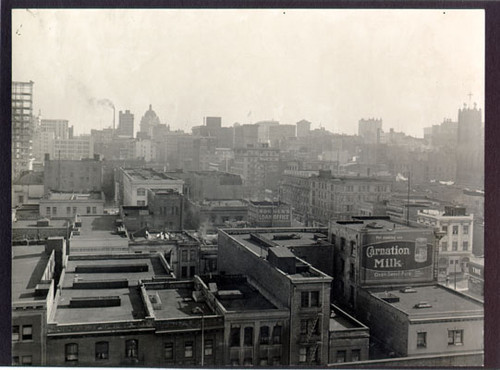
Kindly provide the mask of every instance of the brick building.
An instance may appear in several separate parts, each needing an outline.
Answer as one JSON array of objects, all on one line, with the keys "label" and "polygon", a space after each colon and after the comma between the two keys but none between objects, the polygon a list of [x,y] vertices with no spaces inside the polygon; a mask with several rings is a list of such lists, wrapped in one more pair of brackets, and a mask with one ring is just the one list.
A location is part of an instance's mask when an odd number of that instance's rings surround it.
[{"label": "brick building", "polygon": [[292,214],[290,205],[279,201],[275,202],[267,201],[248,201],[248,223],[253,227],[291,227],[291,218]]},{"label": "brick building", "polygon": [[96,192],[83,193],[63,192],[47,192],[40,201],[40,216],[54,219],[59,218],[72,219],[77,215],[104,215],[104,194],[101,192],[94,191]]},{"label": "brick building", "polygon": [[101,191],[103,183],[103,163],[100,156],[96,155],[93,159],[72,160],[52,159],[48,156],[45,157],[44,168],[44,182],[45,192],[52,190],[56,191],[73,192]]}]

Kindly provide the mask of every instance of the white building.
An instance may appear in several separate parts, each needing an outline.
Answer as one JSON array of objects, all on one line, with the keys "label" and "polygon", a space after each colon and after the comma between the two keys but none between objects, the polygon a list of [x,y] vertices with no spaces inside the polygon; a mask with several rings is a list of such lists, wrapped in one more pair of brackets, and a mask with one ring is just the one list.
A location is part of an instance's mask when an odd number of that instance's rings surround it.
[{"label": "white building", "polygon": [[155,143],[151,140],[147,139],[142,139],[144,140],[139,140],[135,142],[135,157],[138,158],[144,158],[145,162],[149,162],[153,161],[153,163],[156,159],[156,147]]},{"label": "white building", "polygon": [[163,190],[172,189],[183,195],[184,181],[167,176],[165,173],[151,169],[138,168],[134,169],[130,168],[120,168],[119,182],[117,185],[123,189],[117,189],[117,194],[121,194],[124,206],[146,206],[148,201],[147,198],[147,189],[156,189]]},{"label": "white building", "polygon": [[468,263],[472,257],[473,225],[474,214],[467,214],[465,208],[461,207],[446,207],[444,212],[436,210],[422,210],[417,212],[417,222],[437,228],[445,234],[440,241],[439,250],[438,266],[440,276],[466,272],[468,267]]}]

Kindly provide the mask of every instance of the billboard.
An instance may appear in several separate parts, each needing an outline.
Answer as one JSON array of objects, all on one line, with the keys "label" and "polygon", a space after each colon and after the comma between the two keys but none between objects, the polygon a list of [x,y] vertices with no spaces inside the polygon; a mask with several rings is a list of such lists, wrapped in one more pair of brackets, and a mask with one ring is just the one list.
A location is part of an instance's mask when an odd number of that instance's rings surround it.
[{"label": "billboard", "polygon": [[429,281],[433,280],[433,253],[434,249],[433,245],[434,239],[432,233],[392,233],[388,234],[365,235],[364,241],[361,251],[361,279],[364,284],[383,284],[387,283],[398,284],[411,283]]}]

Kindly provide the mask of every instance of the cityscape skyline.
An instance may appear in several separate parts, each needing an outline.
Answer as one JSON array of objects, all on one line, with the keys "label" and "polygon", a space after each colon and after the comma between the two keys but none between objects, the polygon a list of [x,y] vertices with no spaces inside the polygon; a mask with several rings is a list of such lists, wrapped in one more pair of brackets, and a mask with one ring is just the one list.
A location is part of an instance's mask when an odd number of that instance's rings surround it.
[{"label": "cityscape skyline", "polygon": [[[235,121],[242,124],[274,119],[283,124],[294,124],[303,118],[312,122],[312,129],[322,127],[335,133],[356,134],[359,119],[373,117],[382,118],[385,132],[391,128],[418,137],[423,137],[423,128],[441,123],[445,117],[455,120],[455,114],[464,102],[484,107],[484,12],[477,10],[458,11],[420,10],[324,10],[168,10],[158,11],[132,10],[13,10],[13,80],[34,80],[34,114],[41,110],[42,118],[62,118],[70,121],[77,135],[112,126],[113,111],[100,102],[107,100],[113,103],[117,111],[130,110],[135,116],[135,131],[138,131],[140,118],[151,104],[163,123],[189,132],[191,127],[203,124],[203,116],[221,116],[223,126],[232,126]],[[91,20],[96,32],[80,32]],[[386,42],[402,24],[406,25],[391,42]],[[86,59],[89,55],[101,55],[105,58]],[[123,79],[128,79],[130,83],[123,87]],[[337,36],[326,38],[325,33]],[[192,26],[203,23],[202,28]],[[228,26],[234,31],[226,32]]]}]

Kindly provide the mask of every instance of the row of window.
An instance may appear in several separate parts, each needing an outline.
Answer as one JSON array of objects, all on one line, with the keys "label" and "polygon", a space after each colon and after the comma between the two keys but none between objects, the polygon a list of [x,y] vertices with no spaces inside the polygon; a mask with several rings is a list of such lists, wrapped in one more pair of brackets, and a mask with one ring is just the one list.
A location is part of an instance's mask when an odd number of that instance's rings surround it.
[{"label": "row of window", "polygon": [[301,292],[301,306],[302,308],[315,307],[320,307],[321,305],[320,300],[319,291],[307,291],[305,292]]},{"label": "row of window", "polygon": [[[264,357],[259,359],[259,366],[266,366],[268,365],[277,366],[281,365],[281,358],[278,356],[274,356],[271,361],[270,361],[268,357]],[[231,366],[252,366],[253,364],[253,360],[251,357],[248,357],[244,358],[243,363],[240,363],[240,359],[238,358],[233,358],[229,361],[231,361]]]},{"label": "row of window", "polygon": [[14,325],[12,329],[12,340],[13,342],[22,341],[31,341],[33,340],[33,336],[32,325],[25,325],[21,326],[17,325]]},{"label": "row of window", "polygon": [[[464,331],[465,330],[459,329],[460,330],[454,329],[452,330],[448,330],[448,345],[463,345]],[[421,332],[417,333],[417,348],[426,348],[427,346],[427,332]]]},{"label": "row of window", "polygon": [[[56,216],[57,214],[57,207],[46,207],[46,215],[49,216]],[[66,215],[72,215],[70,214],[76,215],[77,211],[77,207],[66,207]],[[87,208],[86,206],[86,213],[89,214],[97,214],[97,207],[92,207],[88,206]]]},{"label": "row of window", "polygon": [[[270,335],[270,330],[269,326],[261,326],[259,336],[259,343],[262,345],[277,344],[281,344],[282,338],[282,325],[274,325],[272,332],[272,338]],[[241,325],[232,325],[230,333],[230,347],[241,347],[241,340],[240,336],[241,332]],[[254,327],[244,327],[243,346],[253,346],[254,334]]]},{"label": "row of window", "polygon": [[[12,365],[15,366],[21,366],[19,365],[26,366],[31,366],[32,364],[32,357],[31,355],[28,355],[24,356],[13,356],[12,361]],[[21,359],[21,363],[20,361]]]},{"label": "row of window", "polygon": [[[469,234],[469,225],[462,225],[462,234],[466,235]],[[453,225],[452,228],[452,234],[454,235],[458,235],[459,231],[459,226],[457,225]],[[443,225],[442,227],[442,231],[447,233],[448,231],[448,225]]]},{"label": "row of window", "polygon": [[350,360],[347,359],[347,352],[348,351],[344,350],[337,351],[336,356],[336,361],[337,363],[341,363],[349,361],[352,362],[359,361],[361,360],[361,350],[359,349],[354,349],[352,350],[351,351],[351,356]]},{"label": "row of window", "polygon": [[[447,241],[443,241],[442,243],[441,241],[441,247],[442,251],[448,251],[448,245],[449,245]],[[463,241],[462,244],[462,250],[464,251],[468,251],[469,249],[469,242],[467,241]],[[451,245],[452,247],[451,251],[458,251],[458,243],[457,241],[453,241]]]},{"label": "row of window", "polygon": [[[109,348],[110,350],[109,342],[105,341],[95,343],[95,359],[96,361],[109,359]],[[79,357],[79,347],[77,343],[69,343],[65,345],[65,361],[70,362],[78,361]],[[125,357],[133,359],[138,357],[138,340],[132,339],[125,342]],[[164,344],[164,358],[167,360],[174,360],[174,353],[175,345],[172,341]],[[194,341],[186,341],[184,344],[184,358],[192,358],[193,356]],[[204,345],[204,356],[213,356],[213,340],[205,340]]]}]

